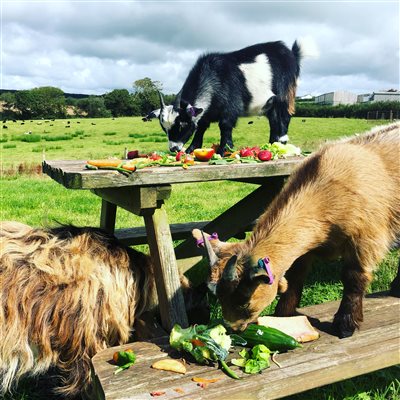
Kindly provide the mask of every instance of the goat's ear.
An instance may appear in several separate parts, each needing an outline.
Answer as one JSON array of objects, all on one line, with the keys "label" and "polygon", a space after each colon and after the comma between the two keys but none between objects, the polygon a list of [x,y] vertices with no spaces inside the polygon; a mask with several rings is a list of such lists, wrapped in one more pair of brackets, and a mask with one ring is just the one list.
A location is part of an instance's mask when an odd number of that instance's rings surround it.
[{"label": "goat's ear", "polygon": [[236,271],[237,263],[237,256],[233,255],[227,262],[223,272],[222,275],[222,279],[226,281],[231,282],[237,280],[237,275]]},{"label": "goat's ear", "polygon": [[255,266],[251,266],[247,267],[246,272],[246,277],[251,281],[257,281],[262,282],[268,284],[272,283],[271,282],[270,276],[269,276],[264,268],[260,268],[260,267],[261,266],[257,265]]},{"label": "goat's ear", "polygon": [[150,119],[159,118],[161,109],[157,109],[152,111],[144,117],[143,116],[142,121],[146,122],[152,120]]},{"label": "goat's ear", "polygon": [[187,113],[189,117],[194,118],[201,114],[203,112],[203,108],[199,108],[191,105],[189,104],[186,108],[186,113]]}]

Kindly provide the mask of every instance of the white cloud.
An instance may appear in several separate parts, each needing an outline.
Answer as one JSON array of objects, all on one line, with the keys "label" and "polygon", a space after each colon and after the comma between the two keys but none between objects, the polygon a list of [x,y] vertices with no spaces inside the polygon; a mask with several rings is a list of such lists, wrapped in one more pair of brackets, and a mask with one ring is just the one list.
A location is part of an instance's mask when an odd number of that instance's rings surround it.
[{"label": "white cloud", "polygon": [[264,41],[283,40],[290,48],[295,40],[302,37],[317,46],[319,57],[304,59],[298,94],[317,93],[342,89],[357,92],[399,87],[399,4],[395,2],[295,2],[291,1],[271,2],[149,2],[33,1],[3,1],[2,28],[2,86],[8,89],[26,89],[45,85],[59,87],[66,92],[101,94],[116,88],[131,89],[133,81],[146,77],[163,82],[165,93],[178,92],[188,72],[200,54],[211,51],[229,51]]}]

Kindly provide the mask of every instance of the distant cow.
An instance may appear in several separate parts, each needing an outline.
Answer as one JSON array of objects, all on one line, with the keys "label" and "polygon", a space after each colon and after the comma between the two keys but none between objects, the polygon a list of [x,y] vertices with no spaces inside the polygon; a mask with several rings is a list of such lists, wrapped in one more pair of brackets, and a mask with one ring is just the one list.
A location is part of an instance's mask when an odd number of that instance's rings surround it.
[{"label": "distant cow", "polygon": [[257,44],[231,53],[212,53],[201,56],[190,72],[183,86],[172,105],[166,105],[160,92],[161,108],[150,113],[144,120],[158,117],[162,128],[168,135],[170,151],[179,151],[194,133],[194,138],[186,151],[190,153],[194,149],[202,146],[204,134],[211,122],[218,122],[221,134],[219,153],[222,154],[226,146],[233,147],[232,130],[240,115],[263,114],[270,120],[270,142],[278,141],[286,143],[288,139],[287,132],[291,116],[295,109],[295,95],[300,68],[301,48],[295,40],[291,50],[281,41]]}]

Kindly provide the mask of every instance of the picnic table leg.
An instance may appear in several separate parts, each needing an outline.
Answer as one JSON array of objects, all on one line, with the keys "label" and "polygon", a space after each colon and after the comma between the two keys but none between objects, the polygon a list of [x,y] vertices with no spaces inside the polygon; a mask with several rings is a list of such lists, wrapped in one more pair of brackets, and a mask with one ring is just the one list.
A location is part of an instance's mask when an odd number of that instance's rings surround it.
[{"label": "picnic table leg", "polygon": [[150,251],[151,256],[153,260],[155,271],[155,281],[157,290],[161,320],[165,330],[170,331],[175,323],[177,323],[184,327],[188,327],[188,322],[183,295],[180,282],[178,269],[173,246],[172,238],[164,205],[159,208],[155,208],[152,213],[145,213],[144,218]]},{"label": "picnic table leg", "polygon": [[102,199],[101,209],[100,222],[100,227],[109,233],[112,234],[114,233],[115,229],[116,214],[117,206],[114,204],[106,200]]},{"label": "picnic table leg", "polygon": [[[265,183],[206,225],[203,230],[208,233],[217,232],[221,240],[226,240],[241,232],[261,215],[275,196],[279,193],[283,186],[285,178],[279,176],[266,179]],[[176,259],[187,258],[202,254],[202,250],[196,247],[194,239],[190,237],[175,248]]]}]

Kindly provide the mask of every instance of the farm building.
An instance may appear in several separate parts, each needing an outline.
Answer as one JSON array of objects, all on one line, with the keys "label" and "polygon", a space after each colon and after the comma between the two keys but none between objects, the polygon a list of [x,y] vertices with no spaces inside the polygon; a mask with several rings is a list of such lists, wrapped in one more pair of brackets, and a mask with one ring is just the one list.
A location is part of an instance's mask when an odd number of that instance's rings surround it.
[{"label": "farm building", "polygon": [[392,89],[387,91],[374,92],[366,94],[362,94],[357,96],[357,102],[359,103],[389,101],[400,101],[400,91]]},{"label": "farm building", "polygon": [[315,103],[322,105],[329,105],[350,104],[355,104],[357,101],[357,95],[353,93],[345,91],[334,91],[336,92],[331,92],[320,95],[315,97]]}]

